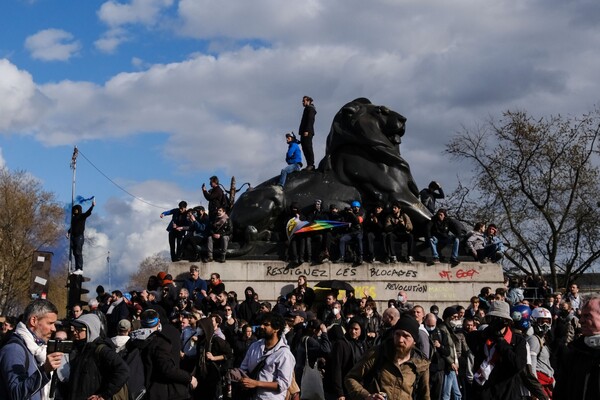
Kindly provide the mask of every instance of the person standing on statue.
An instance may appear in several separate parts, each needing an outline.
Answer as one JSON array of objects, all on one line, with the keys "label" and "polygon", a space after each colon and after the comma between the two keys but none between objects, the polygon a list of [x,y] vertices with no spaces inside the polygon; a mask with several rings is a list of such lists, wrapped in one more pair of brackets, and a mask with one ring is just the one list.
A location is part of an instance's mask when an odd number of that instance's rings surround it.
[{"label": "person standing on statue", "polygon": [[208,214],[210,222],[214,222],[217,217],[217,208],[222,207],[226,210],[228,209],[227,204],[227,199],[224,192],[220,187],[219,178],[216,176],[212,176],[209,178],[209,182],[211,189],[207,191],[205,184],[202,184],[202,191],[205,198],[208,202]]},{"label": "person standing on statue", "polygon": [[72,274],[78,275],[82,275],[83,263],[83,253],[82,253],[84,241],[85,220],[90,216],[95,205],[95,197],[93,197],[92,204],[90,208],[83,214],[81,205],[75,205],[72,210],[71,225],[67,233],[67,238],[69,238],[71,242],[71,249],[73,256],[75,259],[75,270]]},{"label": "person standing on statue", "polygon": [[311,171],[315,169],[314,162],[314,154],[312,140],[313,142],[315,117],[317,112],[313,104],[313,99],[308,96],[304,96],[302,100],[302,104],[304,108],[299,128],[300,140],[307,164],[306,170]]}]

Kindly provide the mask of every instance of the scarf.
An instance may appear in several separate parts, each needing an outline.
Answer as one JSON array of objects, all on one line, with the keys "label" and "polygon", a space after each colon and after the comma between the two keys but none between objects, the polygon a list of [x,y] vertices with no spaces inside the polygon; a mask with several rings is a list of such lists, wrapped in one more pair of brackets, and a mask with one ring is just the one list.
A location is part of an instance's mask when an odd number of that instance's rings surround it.
[{"label": "scarf", "polygon": [[[482,386],[486,383],[489,378],[494,367],[497,362],[499,357],[495,350],[496,343],[488,339],[484,346],[484,352],[487,358],[483,360],[477,371],[473,376],[475,382]],[[510,328],[507,328],[503,338],[510,344],[512,340],[512,332]]]},{"label": "scarf", "polygon": [[112,313],[115,307],[119,305],[123,300],[123,298],[120,298],[113,302],[112,302],[108,309],[106,313],[107,315]]},{"label": "scarf", "polygon": [[220,216],[221,217],[217,216],[213,224],[214,229],[215,231],[219,231],[227,222],[229,218],[226,213],[224,213]]},{"label": "scarf", "polygon": [[[19,322],[15,330],[15,334],[21,338],[29,351],[35,358],[38,368],[46,362],[46,355],[47,345],[42,340],[38,338],[27,328],[23,322]],[[50,384],[47,384],[40,389],[41,400],[48,400],[49,398]]]}]

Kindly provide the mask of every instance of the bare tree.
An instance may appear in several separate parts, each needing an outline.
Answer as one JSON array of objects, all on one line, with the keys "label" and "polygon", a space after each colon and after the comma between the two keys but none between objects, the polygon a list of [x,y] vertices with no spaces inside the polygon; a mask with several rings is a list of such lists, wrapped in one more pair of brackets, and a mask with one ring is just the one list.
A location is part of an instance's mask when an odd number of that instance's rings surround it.
[{"label": "bare tree", "polygon": [[130,277],[128,290],[138,290],[144,288],[146,288],[149,277],[156,274],[161,271],[166,271],[170,262],[165,258],[164,253],[156,253],[151,256],[145,258],[140,264],[137,271]]},{"label": "bare tree", "polygon": [[44,249],[55,245],[64,231],[63,220],[63,209],[55,200],[54,194],[43,190],[40,183],[23,171],[12,172],[3,167],[0,171],[0,241],[0,314],[13,314],[22,309],[29,299],[32,260],[35,251]]},{"label": "bare tree", "polygon": [[598,182],[599,170],[595,164],[598,160],[600,125],[600,109],[579,117],[564,118],[560,116],[536,119],[522,111],[504,113],[499,120],[493,120],[475,129],[464,129],[455,136],[447,146],[446,152],[459,161],[466,162],[474,175],[469,189],[462,186],[451,198],[456,212],[463,220],[473,222],[480,221],[497,224],[509,249],[506,254],[508,262],[523,272],[535,275],[550,274],[553,288],[572,281],[594,265],[600,256],[600,227],[598,223],[597,202],[600,198]]}]

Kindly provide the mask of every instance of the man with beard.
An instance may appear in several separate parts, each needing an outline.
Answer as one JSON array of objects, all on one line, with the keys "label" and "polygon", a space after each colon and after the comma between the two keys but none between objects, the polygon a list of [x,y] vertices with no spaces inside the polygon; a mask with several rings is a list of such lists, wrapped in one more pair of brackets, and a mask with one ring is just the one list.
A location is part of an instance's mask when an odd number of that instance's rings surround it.
[{"label": "man with beard", "polygon": [[600,398],[600,297],[596,296],[588,300],[581,309],[581,336],[571,343],[558,364],[558,369],[556,375],[556,386],[553,393],[553,400],[574,399],[591,400]]},{"label": "man with beard", "polygon": [[28,399],[37,400],[48,398],[51,376],[51,372],[55,370],[61,365],[62,353],[58,352],[49,353],[47,349],[47,342],[56,330],[55,324],[57,320],[58,311],[55,305],[46,300],[38,299],[29,304],[24,311],[22,322],[16,323],[15,330],[10,333],[0,352],[0,399],[12,400]]},{"label": "man with beard", "polygon": [[387,340],[380,345],[370,349],[350,371],[346,376],[345,385],[350,399],[363,399],[382,400],[386,399],[403,400],[412,399],[414,394],[419,399],[430,399],[429,390],[429,362],[423,358],[415,349],[416,340],[419,330],[419,323],[411,315],[403,315],[395,325],[393,340]]},{"label": "man with beard", "polygon": [[269,312],[262,314],[259,333],[262,338],[249,347],[240,368],[245,374],[240,380],[241,386],[247,390],[257,390],[252,398],[257,400],[266,399],[285,399],[289,387],[292,381],[295,362],[294,357],[286,343],[282,338],[285,321],[280,315]]}]

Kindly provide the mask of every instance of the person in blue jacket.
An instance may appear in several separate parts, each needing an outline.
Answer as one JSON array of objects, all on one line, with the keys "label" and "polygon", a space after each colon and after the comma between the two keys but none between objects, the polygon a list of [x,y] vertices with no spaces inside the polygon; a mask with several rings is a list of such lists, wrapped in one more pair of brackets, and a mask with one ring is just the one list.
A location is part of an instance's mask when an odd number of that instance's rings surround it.
[{"label": "person in blue jacket", "polygon": [[47,300],[37,299],[28,305],[24,312],[22,322],[18,323],[10,338],[0,351],[0,400],[19,400],[23,399],[38,400],[49,398],[51,372],[55,370],[60,366],[63,354],[59,352],[49,352],[46,344],[56,330],[55,325],[58,313],[56,306]]},{"label": "person in blue jacket", "polygon": [[279,186],[284,187],[288,174],[300,170],[302,166],[302,153],[298,144],[299,143],[295,136],[291,131],[285,135],[288,145],[288,149],[286,155],[286,161],[288,166],[282,169],[279,181]]}]

